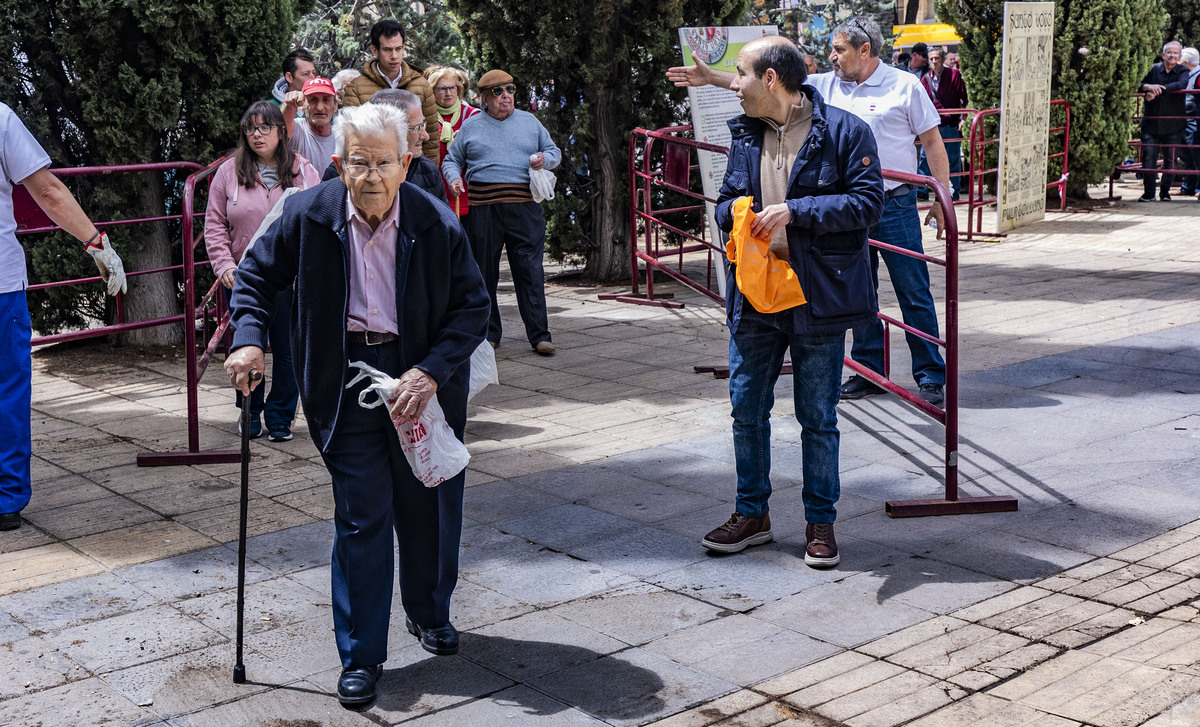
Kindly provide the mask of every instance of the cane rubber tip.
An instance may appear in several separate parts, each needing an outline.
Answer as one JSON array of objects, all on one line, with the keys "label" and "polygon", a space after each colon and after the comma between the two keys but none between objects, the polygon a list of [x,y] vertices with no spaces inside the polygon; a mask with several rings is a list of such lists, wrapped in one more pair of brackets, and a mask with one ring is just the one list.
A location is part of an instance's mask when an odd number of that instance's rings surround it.
[{"label": "cane rubber tip", "polygon": [[245,666],[241,665],[234,666],[233,679],[234,684],[242,684],[246,682]]}]

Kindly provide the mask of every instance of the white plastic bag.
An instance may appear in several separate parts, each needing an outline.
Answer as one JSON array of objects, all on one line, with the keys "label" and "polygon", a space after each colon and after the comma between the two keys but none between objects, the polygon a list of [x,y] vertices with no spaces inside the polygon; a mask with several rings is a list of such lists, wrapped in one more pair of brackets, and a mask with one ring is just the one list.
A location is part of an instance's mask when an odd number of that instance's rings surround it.
[{"label": "white plastic bag", "polygon": [[[448,423],[435,394],[431,399],[420,417],[415,421],[400,417],[391,417],[398,434],[402,450],[414,475],[427,487],[434,487],[462,472],[469,462],[470,456],[466,447],[455,435]],[[358,396],[359,405],[367,409],[394,404],[399,381],[362,362],[351,362],[349,366],[358,368],[361,372],[346,385],[347,390],[366,377],[372,381]],[[369,402],[367,398],[374,391],[377,400]]]},{"label": "white plastic bag", "polygon": [[[543,168],[539,170],[530,170],[530,187],[534,202],[540,202],[553,199],[555,195],[556,176],[547,169]],[[537,156],[531,155],[531,161]]]},{"label": "white plastic bag", "polygon": [[486,340],[479,345],[470,358],[470,368],[468,401],[472,400],[476,394],[483,390],[488,384],[499,384],[497,364],[495,357],[495,352],[491,344]]}]

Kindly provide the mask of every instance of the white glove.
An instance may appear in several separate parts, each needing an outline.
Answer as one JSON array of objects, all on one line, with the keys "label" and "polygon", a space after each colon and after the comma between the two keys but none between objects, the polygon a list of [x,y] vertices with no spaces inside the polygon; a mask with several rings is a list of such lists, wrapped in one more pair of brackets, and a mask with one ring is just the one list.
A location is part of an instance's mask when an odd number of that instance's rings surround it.
[{"label": "white glove", "polygon": [[86,245],[86,251],[94,260],[102,278],[107,285],[107,291],[111,296],[116,296],[118,292],[126,292],[127,288],[126,279],[122,261],[112,246],[106,232],[101,232],[97,238]]}]

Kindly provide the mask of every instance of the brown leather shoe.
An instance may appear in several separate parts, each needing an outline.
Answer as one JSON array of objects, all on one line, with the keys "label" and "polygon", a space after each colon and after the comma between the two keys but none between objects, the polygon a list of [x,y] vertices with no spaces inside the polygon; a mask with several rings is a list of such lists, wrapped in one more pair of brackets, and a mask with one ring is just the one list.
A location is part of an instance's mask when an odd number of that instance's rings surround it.
[{"label": "brown leather shoe", "polygon": [[806,527],[806,540],[805,563],[811,567],[818,568],[829,568],[837,565],[840,561],[840,557],[834,534],[834,528],[833,524],[808,523]]},{"label": "brown leather shoe", "polygon": [[749,518],[735,512],[727,522],[709,533],[702,540],[702,545],[711,550],[724,553],[738,552],[749,546],[764,544],[773,540],[770,523],[769,514],[765,514],[762,518]]}]

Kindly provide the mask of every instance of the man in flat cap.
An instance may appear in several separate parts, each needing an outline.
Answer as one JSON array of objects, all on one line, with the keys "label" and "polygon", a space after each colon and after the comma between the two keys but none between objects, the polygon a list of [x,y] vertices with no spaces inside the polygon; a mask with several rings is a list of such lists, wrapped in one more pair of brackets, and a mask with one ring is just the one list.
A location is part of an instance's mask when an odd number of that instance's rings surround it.
[{"label": "man in flat cap", "polygon": [[515,109],[515,87],[512,76],[502,70],[490,70],[478,82],[486,113],[472,116],[464,122],[441,168],[453,196],[468,195],[469,212],[462,221],[492,301],[487,339],[495,348],[501,340],[502,328],[496,296],[501,250],[506,246],[520,313],[531,345],[538,354],[549,356],[555,352],[548,326],[543,267],[545,223],[540,205],[532,199],[529,171],[556,168],[562,156],[545,127],[531,113]]}]

